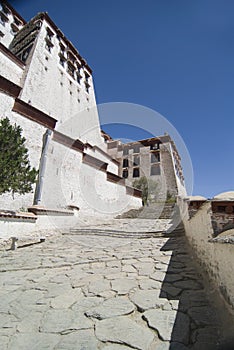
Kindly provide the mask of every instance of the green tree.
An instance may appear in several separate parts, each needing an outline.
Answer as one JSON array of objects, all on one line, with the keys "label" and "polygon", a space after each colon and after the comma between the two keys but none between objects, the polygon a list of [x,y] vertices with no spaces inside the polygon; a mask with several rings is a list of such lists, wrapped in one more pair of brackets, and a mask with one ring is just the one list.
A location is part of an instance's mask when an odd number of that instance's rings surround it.
[{"label": "green tree", "polygon": [[150,194],[152,194],[156,195],[157,191],[157,183],[154,181],[150,179],[148,179],[144,176],[140,177],[140,178],[133,181],[133,187],[134,187],[141,190],[142,192],[142,200],[144,205],[146,204],[149,199],[150,201]]},{"label": "green tree", "polygon": [[13,197],[15,193],[24,194],[32,191],[32,185],[35,183],[38,171],[34,168],[31,168],[28,156],[28,150],[25,146],[26,139],[22,136],[22,130],[20,126],[15,125],[11,125],[8,118],[5,118],[0,121],[0,194],[7,192],[11,192]]}]

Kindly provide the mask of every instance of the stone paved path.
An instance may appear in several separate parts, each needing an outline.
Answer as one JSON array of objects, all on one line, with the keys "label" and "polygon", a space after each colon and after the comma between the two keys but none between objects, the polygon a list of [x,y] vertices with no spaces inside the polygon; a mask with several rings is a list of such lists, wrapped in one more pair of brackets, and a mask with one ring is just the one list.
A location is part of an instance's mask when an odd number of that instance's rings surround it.
[{"label": "stone paved path", "polygon": [[222,335],[222,329],[217,312],[205,290],[200,276],[197,272],[190,256],[187,252],[184,237],[169,238],[161,237],[141,238],[106,236],[73,232],[73,233],[51,239],[41,244],[2,253],[0,271],[0,349],[29,350],[54,349],[83,350],[123,350],[132,349],[147,350],[183,350],[187,349],[200,350],[216,349],[218,341]]}]

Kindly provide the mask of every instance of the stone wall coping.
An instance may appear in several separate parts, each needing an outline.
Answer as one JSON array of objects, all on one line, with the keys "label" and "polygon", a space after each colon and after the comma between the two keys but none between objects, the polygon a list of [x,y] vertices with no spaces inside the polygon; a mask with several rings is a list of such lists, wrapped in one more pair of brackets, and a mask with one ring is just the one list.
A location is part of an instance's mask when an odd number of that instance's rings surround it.
[{"label": "stone wall coping", "polygon": [[35,122],[36,122],[48,128],[53,130],[55,128],[57,120],[48,115],[40,110],[21,100],[17,98],[16,97],[14,105],[12,110]]},{"label": "stone wall coping", "polygon": [[4,210],[0,210],[0,219],[2,218],[6,218],[11,220],[12,219],[24,219],[36,221],[37,217],[34,213],[26,212],[17,212]]},{"label": "stone wall coping", "polygon": [[21,90],[21,87],[17,85],[1,75],[0,76],[0,91],[2,91],[13,97],[18,97]]},{"label": "stone wall coping", "polygon": [[65,216],[73,216],[74,214],[75,213],[71,210],[63,209],[56,209],[46,208],[42,206],[35,205],[28,208],[29,213],[32,213],[36,215],[55,215],[60,216],[58,215]]}]

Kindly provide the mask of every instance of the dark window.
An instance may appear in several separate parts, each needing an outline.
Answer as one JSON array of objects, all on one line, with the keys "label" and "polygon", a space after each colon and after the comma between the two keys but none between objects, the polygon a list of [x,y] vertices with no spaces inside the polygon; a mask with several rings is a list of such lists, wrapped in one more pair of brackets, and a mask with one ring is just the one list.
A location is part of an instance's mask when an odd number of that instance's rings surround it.
[{"label": "dark window", "polygon": [[60,58],[60,62],[59,60],[60,65],[64,67],[65,65],[65,59],[61,57]]},{"label": "dark window", "polygon": [[129,154],[129,150],[126,146],[124,149],[123,147],[123,155],[128,155]]},{"label": "dark window", "polygon": [[140,157],[138,156],[134,156],[133,165],[134,166],[138,166],[140,163]]},{"label": "dark window", "polygon": [[89,93],[90,83],[89,85],[90,80],[90,76],[86,73],[85,74],[85,89],[87,93]]},{"label": "dark window", "polygon": [[161,173],[160,169],[160,165],[158,164],[153,165],[151,167],[151,171],[150,175],[152,176],[153,175],[160,175]]},{"label": "dark window", "polygon": [[136,178],[134,177],[139,177],[140,175],[140,169],[138,168],[133,168],[133,177]]},{"label": "dark window", "polygon": [[126,170],[123,170],[122,177],[124,178],[128,178],[128,170],[124,169]]},{"label": "dark window", "polygon": [[139,153],[140,149],[140,146],[139,145],[135,145],[133,148],[133,153]]},{"label": "dark window", "polygon": [[71,76],[74,78],[74,72],[75,70],[73,65],[68,61],[67,70],[67,71],[70,75]]},{"label": "dark window", "polygon": [[124,169],[126,167],[128,167],[128,159],[123,159],[123,165]]},{"label": "dark window", "polygon": [[217,208],[218,212],[225,212],[225,208],[227,207],[224,206],[218,206]]},{"label": "dark window", "polygon": [[159,143],[158,142],[150,145],[150,150],[158,150],[159,148]]},{"label": "dark window", "polygon": [[151,163],[155,163],[160,161],[160,154],[158,153],[152,153],[151,156]]},{"label": "dark window", "polygon": [[81,73],[81,67],[78,67],[77,70],[76,74],[77,78],[77,82],[80,84],[81,78],[82,78]]}]

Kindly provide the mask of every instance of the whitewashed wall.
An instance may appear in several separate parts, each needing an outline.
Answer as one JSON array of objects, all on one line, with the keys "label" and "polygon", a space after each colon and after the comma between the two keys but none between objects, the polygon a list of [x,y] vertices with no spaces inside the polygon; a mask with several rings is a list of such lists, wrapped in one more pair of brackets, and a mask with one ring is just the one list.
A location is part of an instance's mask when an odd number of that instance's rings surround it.
[{"label": "whitewashed wall", "polygon": [[0,75],[1,75],[15,84],[20,86],[21,84],[21,80],[23,73],[23,69],[1,52],[0,53]]},{"label": "whitewashed wall", "polygon": [[84,75],[84,71],[81,69],[82,78],[80,84],[67,73],[65,68],[60,65],[59,60],[59,55],[60,50],[59,41],[56,35],[52,36],[53,47],[50,53],[45,46],[45,39],[47,32],[46,28],[51,26],[44,20],[36,41],[34,45],[31,62],[25,77],[25,81],[21,96],[21,98],[26,102],[30,101],[33,106],[52,116],[58,120],[56,129],[76,139],[80,139],[84,142],[89,142],[93,144],[98,144],[103,142],[100,133],[100,129],[93,84],[91,76],[89,81],[90,83],[89,93],[85,92]]},{"label": "whitewashed wall", "polygon": [[184,220],[186,235],[190,243],[192,248],[199,260],[201,265],[208,273],[211,279],[214,280],[217,287],[222,293],[228,302],[234,307],[234,276],[233,272],[234,260],[234,245],[229,243],[219,243],[209,242],[213,235],[213,231],[211,221],[211,202],[203,204],[203,205],[192,218],[188,220],[188,216]]},{"label": "whitewashed wall", "polygon": [[[46,129],[42,126],[16,113],[11,111],[14,104],[14,98],[11,97],[3,93],[0,93],[0,119],[8,117],[13,125],[15,123],[21,126],[22,130],[22,136],[26,138],[25,144],[28,149],[29,153],[29,158],[31,166],[39,169],[40,158],[41,154],[43,134],[45,133]],[[16,194],[13,199],[11,194],[7,193],[0,196],[0,209],[8,209],[15,210],[21,208],[26,208],[33,204],[34,192],[23,195]],[[35,188],[35,185],[32,187]]]}]

